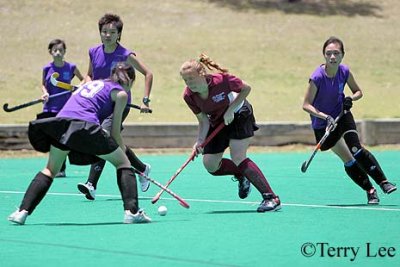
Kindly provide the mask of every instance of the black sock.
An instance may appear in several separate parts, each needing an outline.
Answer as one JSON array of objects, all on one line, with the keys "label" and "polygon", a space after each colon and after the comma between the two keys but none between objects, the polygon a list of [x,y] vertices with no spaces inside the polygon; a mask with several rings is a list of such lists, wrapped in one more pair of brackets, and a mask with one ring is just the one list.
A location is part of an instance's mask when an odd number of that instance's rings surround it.
[{"label": "black sock", "polygon": [[41,172],[38,172],[37,174],[31,182],[25,194],[21,204],[20,206],[20,210],[27,210],[30,215],[45,196],[53,181],[52,177],[47,176]]},{"label": "black sock", "polygon": [[356,153],[355,152],[354,157],[357,161],[357,162],[360,166],[368,175],[372,177],[374,181],[378,184],[380,184],[387,179],[384,173],[375,157],[367,150],[363,148]]},{"label": "black sock", "polygon": [[120,190],[123,202],[124,210],[130,210],[134,215],[138,210],[138,198],[136,178],[133,169],[129,168],[121,168],[117,170],[117,181],[119,189]]},{"label": "black sock", "polygon": [[131,166],[132,166],[137,170],[143,173],[144,172],[145,172],[146,165],[142,162],[139,159],[132,150],[128,147],[126,147],[126,151],[125,152],[130,162]]},{"label": "black sock", "polygon": [[351,179],[359,186],[364,190],[368,191],[369,190],[373,188],[373,186],[369,180],[368,176],[364,170],[360,168],[357,162],[352,162],[350,166],[344,166],[346,172]]},{"label": "black sock", "polygon": [[101,160],[91,165],[91,167],[89,175],[87,182],[90,182],[96,190],[97,186],[97,184],[99,180],[103,170],[106,163],[106,161],[105,160]]}]

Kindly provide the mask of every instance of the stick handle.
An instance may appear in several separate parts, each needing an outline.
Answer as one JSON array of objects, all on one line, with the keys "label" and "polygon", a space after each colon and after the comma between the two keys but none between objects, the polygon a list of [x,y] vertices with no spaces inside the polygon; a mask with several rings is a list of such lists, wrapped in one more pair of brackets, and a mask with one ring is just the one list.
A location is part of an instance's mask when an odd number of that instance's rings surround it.
[{"label": "stick handle", "polygon": [[[139,105],[133,104],[127,104],[128,107],[136,109],[141,110],[141,107]],[[149,113],[152,113],[152,111],[153,110],[149,109]]]},{"label": "stick handle", "polygon": [[[190,162],[195,159],[196,153],[194,150],[189,157],[181,167],[176,171],[174,175],[170,178],[165,186],[167,188]],[[217,126],[213,131],[200,146],[200,147],[204,148],[225,126],[223,122]],[[160,190],[153,198],[151,202],[154,204],[159,200],[164,190]]]},{"label": "stick handle", "polygon": [[344,111],[343,111],[336,117],[335,122],[335,123],[326,129],[325,133],[318,143],[315,147],[309,159],[302,163],[301,170],[304,174],[305,173],[312,161],[314,157],[323,144],[330,134],[331,132],[335,130],[336,126],[336,125],[343,115],[347,113]]},{"label": "stick handle", "polygon": [[[6,102],[3,106],[3,110],[6,112],[11,112],[27,107],[40,103],[45,102],[41,99],[37,99],[35,100],[18,105],[10,108],[8,106],[10,105],[7,103]],[[49,99],[53,98],[70,93],[71,93],[70,91],[66,91],[64,92],[63,92],[52,95],[49,96]]]}]

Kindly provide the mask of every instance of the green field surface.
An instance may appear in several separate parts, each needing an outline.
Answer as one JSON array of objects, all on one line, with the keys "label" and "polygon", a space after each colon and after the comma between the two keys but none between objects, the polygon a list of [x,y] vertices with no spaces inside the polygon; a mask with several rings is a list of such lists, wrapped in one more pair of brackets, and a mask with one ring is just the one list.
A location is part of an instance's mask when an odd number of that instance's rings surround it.
[{"label": "green field surface", "polygon": [[[386,196],[378,189],[381,202],[379,206],[366,206],[366,194],[347,178],[339,159],[330,152],[318,153],[306,174],[300,172],[301,163],[309,157],[309,152],[250,153],[250,157],[259,165],[283,203],[281,211],[260,214],[255,211],[261,200],[260,194],[254,189],[246,200],[240,200],[237,195],[237,184],[228,177],[214,177],[207,173],[198,159],[188,165],[169,187],[192,205],[188,210],[182,207],[166,193],[154,206],[150,201],[159,189],[152,184],[147,193],[140,193],[140,205],[154,221],[150,224],[132,225],[123,225],[123,209],[117,186],[114,167],[107,164],[98,186],[96,201],[87,201],[77,190],[76,183],[85,181],[89,167],[67,165],[67,178],[56,179],[45,198],[23,226],[14,225],[5,219],[18,206],[28,185],[36,172],[43,167],[47,159],[43,157],[21,158],[4,158],[0,160],[0,252],[1,266],[175,266],[246,266],[250,267],[275,266],[400,266],[399,220],[400,216],[400,191]],[[151,177],[165,183],[188,157],[184,152],[179,154],[143,155],[142,159],[152,165]],[[373,150],[389,179],[398,183],[400,150]],[[156,211],[159,205],[166,205],[169,213],[165,216],[159,216]]]}]

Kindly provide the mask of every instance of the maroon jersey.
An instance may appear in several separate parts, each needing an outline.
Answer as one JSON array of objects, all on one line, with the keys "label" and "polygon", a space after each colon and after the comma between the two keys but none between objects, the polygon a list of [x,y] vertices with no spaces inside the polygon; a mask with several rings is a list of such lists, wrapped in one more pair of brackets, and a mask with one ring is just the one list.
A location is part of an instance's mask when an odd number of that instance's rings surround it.
[{"label": "maroon jersey", "polygon": [[216,74],[212,74],[205,76],[208,83],[208,87],[209,93],[207,99],[202,99],[198,93],[192,92],[187,86],[184,91],[183,97],[185,101],[194,114],[198,114],[202,112],[208,115],[211,126],[215,126],[223,120],[223,116],[230,104],[235,98],[237,93],[241,91],[243,87],[243,82],[238,78],[230,74],[225,74],[220,73]]}]

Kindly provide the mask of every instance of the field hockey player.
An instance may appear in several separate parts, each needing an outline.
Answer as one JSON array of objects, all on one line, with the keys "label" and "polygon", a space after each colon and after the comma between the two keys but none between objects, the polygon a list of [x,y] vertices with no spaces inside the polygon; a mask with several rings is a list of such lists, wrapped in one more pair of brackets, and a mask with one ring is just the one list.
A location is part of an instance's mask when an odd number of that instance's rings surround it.
[{"label": "field hockey player", "polygon": [[[71,97],[56,117],[36,120],[29,123],[28,137],[35,150],[49,154],[48,162],[45,168],[36,174],[29,186],[18,209],[8,217],[9,221],[19,224],[24,224],[28,215],[31,215],[44,197],[52,184],[54,176],[60,169],[67,155],[71,164],[85,165],[97,162],[100,158],[108,161],[115,166],[117,175],[117,182],[122,198],[124,210],[124,223],[149,223],[151,219],[139,207],[135,173],[125,152],[126,148],[123,142],[120,129],[122,114],[130,98],[130,90],[135,79],[135,73],[132,66],[123,62],[115,64],[110,79],[92,81],[81,86]],[[106,118],[113,113],[113,126],[109,134],[102,127],[100,122]]]},{"label": "field hockey player", "polygon": [[[250,92],[250,86],[240,79],[230,74],[207,56],[202,53],[199,58],[187,61],[181,66],[180,73],[182,78],[186,84],[183,97],[188,106],[195,115],[199,123],[197,140],[193,147],[196,154],[203,154],[203,163],[208,172],[214,176],[225,175],[233,175],[238,181],[239,197],[243,199],[249,195],[251,187],[250,182],[259,191],[263,199],[257,210],[258,212],[275,211],[281,209],[281,203],[279,198],[273,191],[259,167],[246,155],[250,140],[257,128],[252,107],[246,99]],[[202,147],[205,140],[221,122],[226,125],[208,144]],[[229,146],[231,159],[223,158],[224,152]],[[206,68],[217,71],[219,73],[207,74]]]},{"label": "field hockey player", "polygon": [[[350,178],[361,188],[366,191],[367,197],[367,203],[373,205],[379,204],[379,198],[376,190],[370,181],[369,176],[379,185],[384,193],[389,194],[393,192],[397,189],[395,185],[389,182],[380,165],[372,153],[362,146],[360,142],[354,118],[350,110],[353,106],[353,102],[362,98],[363,93],[348,66],[341,63],[345,53],[343,41],[336,37],[330,37],[323,45],[322,51],[325,61],[325,63],[317,67],[310,77],[308,88],[304,97],[303,110],[310,114],[315,136],[318,143],[324,135],[327,129],[336,123],[334,119],[341,113],[344,112],[343,116],[338,120],[334,130],[330,134],[320,148],[322,152],[330,149],[343,161],[345,171]],[[351,95],[345,96],[344,91],[346,83],[351,91]]]},{"label": "field hockey player", "polygon": [[[121,61],[126,62],[131,65],[144,76],[145,83],[143,100],[141,106],[141,112],[146,113],[151,113],[149,96],[151,91],[153,78],[153,74],[145,64],[137,57],[136,53],[122,46],[120,43],[123,27],[123,23],[120,17],[114,14],[105,14],[98,22],[98,28],[102,44],[93,47],[89,49],[89,69],[85,81],[100,79],[104,79],[110,76],[111,69],[115,63]],[[98,163],[92,164],[89,175],[86,182],[77,184],[78,190],[85,195],[87,199],[94,201],[98,182],[105,165],[105,160],[100,160]],[[149,176],[151,166],[139,160],[139,159],[130,148],[126,152],[133,167],[141,172]],[[141,186],[141,191],[146,192],[150,185],[149,181],[139,174],[139,179]],[[103,129],[111,131],[112,114],[110,117],[105,119],[102,124]],[[122,123],[128,115],[130,110],[129,107],[123,111]]]}]

